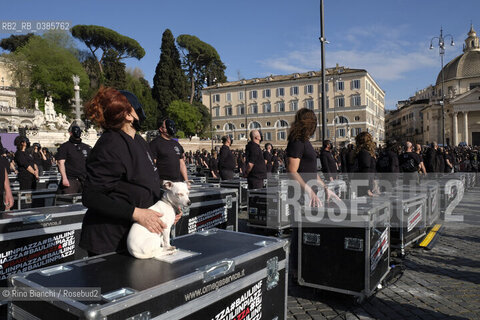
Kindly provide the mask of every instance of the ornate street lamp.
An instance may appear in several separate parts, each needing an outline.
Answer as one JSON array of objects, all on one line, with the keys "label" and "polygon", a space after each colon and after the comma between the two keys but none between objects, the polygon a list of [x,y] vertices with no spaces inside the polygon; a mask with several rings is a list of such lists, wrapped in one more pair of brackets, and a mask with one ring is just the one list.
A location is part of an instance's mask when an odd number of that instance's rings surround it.
[{"label": "ornate street lamp", "polygon": [[445,38],[446,38],[450,37],[451,41],[450,45],[453,46],[455,45],[452,35],[448,34],[444,36],[443,33],[443,29],[441,28],[439,37],[434,37],[431,39],[430,46],[430,50],[434,49],[433,40],[438,39],[439,54],[441,59],[441,63],[442,85],[442,91],[441,104],[442,122],[442,126],[441,130],[442,134],[442,142],[444,148],[445,146],[445,117],[444,104],[445,100],[444,81],[444,65],[445,43]]}]

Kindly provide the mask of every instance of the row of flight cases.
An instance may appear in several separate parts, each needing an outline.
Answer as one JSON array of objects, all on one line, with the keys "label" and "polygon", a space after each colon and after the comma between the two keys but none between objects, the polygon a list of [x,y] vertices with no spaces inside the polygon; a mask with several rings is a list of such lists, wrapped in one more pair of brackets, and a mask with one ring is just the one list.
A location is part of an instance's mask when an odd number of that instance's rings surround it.
[{"label": "row of flight cases", "polygon": [[328,184],[328,188],[340,198],[341,202],[332,201],[326,202],[323,208],[296,207],[289,198],[288,177],[269,180],[264,189],[248,190],[248,225],[253,228],[276,232],[278,236],[283,236],[285,231],[290,231],[292,240],[293,269],[300,285],[353,295],[360,301],[371,295],[389,273],[391,250],[395,250],[400,256],[404,256],[406,248],[414,244],[425,235],[427,230],[440,220],[448,217],[463,196],[464,189],[471,187],[476,183],[477,178],[476,174],[445,174],[425,177],[412,182],[412,177],[400,175],[396,176],[390,188],[377,197],[351,197],[355,192],[351,189],[352,177],[341,176]]},{"label": "row of flight cases", "polygon": [[[90,258],[77,244],[85,208],[79,204],[65,204],[50,208],[35,208],[4,214],[0,222],[2,237],[0,255],[3,286],[9,285],[24,291],[32,289],[47,292],[48,288],[99,287],[101,294],[97,301],[89,301],[65,297],[59,300],[37,301],[12,301],[9,305],[9,316],[14,319],[48,319],[52,317],[70,319],[255,319],[261,318],[286,319],[287,266],[289,257],[287,242],[283,239],[233,232],[238,230],[238,211],[242,201],[248,202],[249,225],[259,228],[276,228],[280,231],[292,227],[298,241],[290,248],[297,261],[296,271],[300,285],[350,294],[362,299],[371,295],[389,272],[390,247],[404,248],[423,235],[427,226],[438,217],[440,205],[434,206],[435,199],[446,202],[441,185],[421,185],[427,192],[426,196],[390,196],[376,199],[349,199],[348,183],[338,181],[329,185],[343,200],[348,210],[340,210],[332,203],[326,203],[326,213],[349,217],[339,222],[334,219],[309,220],[305,217],[316,217],[321,213],[305,210],[294,226],[290,220],[296,211],[289,212],[277,182],[266,183],[270,195],[276,183],[275,196],[264,202],[263,209],[260,201],[252,202],[252,198],[262,199],[257,190],[250,190],[243,201],[239,195],[239,191],[247,192],[244,179],[217,184],[193,184],[190,195],[192,204],[172,231],[173,243],[179,250],[177,255],[168,256],[163,260],[137,260],[128,255],[110,254]],[[79,201],[79,195],[62,199],[66,203]],[[403,210],[403,214],[392,214],[391,210]],[[256,217],[253,213],[254,203],[258,203]],[[265,218],[259,218],[258,212],[264,212]],[[399,221],[393,223],[392,217],[398,217]]]},{"label": "row of flight cases", "polygon": [[[9,286],[15,288],[17,297],[8,303],[8,316],[12,319],[194,319],[286,319],[288,248],[286,240],[235,232],[238,228],[238,190],[205,185],[199,186],[194,185],[190,193],[191,206],[183,212],[183,216],[172,230],[172,243],[178,250],[174,255],[170,255],[161,260],[150,259],[144,260],[136,259],[127,254],[108,254],[87,258],[87,253],[78,247],[81,225],[86,209],[80,204],[70,204],[13,211],[3,214],[1,220],[0,264],[2,275],[2,287]],[[76,298],[67,295],[59,298],[51,298],[52,288],[98,288],[99,295],[96,299]],[[26,296],[32,290],[36,291],[34,296],[51,297],[27,301],[17,298]],[[78,195],[63,197],[62,202],[78,201]]]}]

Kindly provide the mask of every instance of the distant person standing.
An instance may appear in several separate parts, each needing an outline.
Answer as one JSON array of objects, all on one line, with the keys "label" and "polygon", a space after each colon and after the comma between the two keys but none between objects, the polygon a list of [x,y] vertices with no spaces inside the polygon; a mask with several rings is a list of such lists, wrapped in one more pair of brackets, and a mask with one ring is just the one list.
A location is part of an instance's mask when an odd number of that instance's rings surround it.
[{"label": "distant person standing", "polygon": [[267,173],[267,177],[272,171],[273,163],[273,159],[272,150],[273,148],[271,143],[266,143],[265,146],[265,150],[263,153],[263,154],[265,161]]},{"label": "distant person standing", "polygon": [[26,152],[28,139],[22,136],[18,136],[14,142],[17,148],[14,160],[17,165],[18,169],[18,173],[17,178],[19,182],[20,186],[20,190],[32,190],[36,189],[36,182],[39,178],[38,169],[35,164],[32,156]]},{"label": "distant person standing", "polygon": [[222,137],[222,147],[220,148],[218,164],[219,173],[222,180],[229,180],[234,178],[235,161],[234,156],[230,149],[231,144],[232,146],[232,141],[230,136],[227,135]]},{"label": "distant person standing", "polygon": [[323,146],[322,150],[320,154],[320,159],[322,167],[322,171],[324,174],[326,179],[332,181],[333,181],[336,176],[337,170],[337,164],[335,159],[332,153],[333,145],[331,141],[329,140],[324,140],[323,142]]},{"label": "distant person standing", "polygon": [[264,181],[267,177],[267,173],[265,161],[260,146],[262,139],[260,132],[257,130],[252,130],[250,133],[250,140],[246,147],[246,167],[245,176],[247,177],[248,185],[248,189],[256,189],[263,188],[264,184]]},{"label": "distant person standing", "polygon": [[160,135],[149,143],[159,176],[163,184],[163,180],[169,180],[175,182],[184,181],[188,180],[186,165],[184,159],[184,149],[177,141],[173,139],[176,133],[175,121],[168,119],[162,119],[159,128]]},{"label": "distant person standing", "polygon": [[211,158],[209,160],[209,167],[211,176],[216,179],[219,177],[218,162],[218,154],[216,150],[214,150],[213,149]]},{"label": "distant person standing", "polygon": [[430,147],[427,151],[425,157],[425,167],[427,172],[429,173],[438,172],[438,168],[436,154],[438,147],[438,146],[437,142],[432,142]]},{"label": "distant person standing", "polygon": [[79,193],[83,192],[83,187],[87,172],[86,171],[86,160],[91,150],[90,146],[82,142],[81,136],[82,132],[81,128],[77,125],[72,125],[69,130],[70,136],[69,140],[61,145],[58,150],[56,157],[58,168],[61,175],[61,180],[57,192],[59,194],[64,194]]}]

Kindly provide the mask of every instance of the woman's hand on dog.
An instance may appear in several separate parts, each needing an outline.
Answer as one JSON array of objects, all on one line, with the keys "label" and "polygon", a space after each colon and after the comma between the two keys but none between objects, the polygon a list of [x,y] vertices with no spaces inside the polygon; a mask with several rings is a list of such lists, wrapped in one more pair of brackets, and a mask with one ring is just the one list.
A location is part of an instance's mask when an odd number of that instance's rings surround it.
[{"label": "woman's hand on dog", "polygon": [[147,209],[135,208],[134,212],[132,217],[134,221],[138,223],[144,227],[148,230],[153,233],[161,234],[166,227],[165,223],[160,219],[163,215],[163,214],[153,210]]},{"label": "woman's hand on dog", "polygon": [[178,210],[179,213],[176,215],[175,216],[174,224],[175,224],[179,221],[183,214],[182,209],[179,205]]}]

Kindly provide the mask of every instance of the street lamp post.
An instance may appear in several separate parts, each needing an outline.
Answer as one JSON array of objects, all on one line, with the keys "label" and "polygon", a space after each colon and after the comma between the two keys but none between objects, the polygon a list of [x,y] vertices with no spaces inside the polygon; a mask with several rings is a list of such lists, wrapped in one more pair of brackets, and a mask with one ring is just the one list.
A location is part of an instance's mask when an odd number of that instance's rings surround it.
[{"label": "street lamp post", "polygon": [[446,38],[450,37],[451,41],[450,45],[453,46],[455,45],[452,35],[448,34],[444,36],[443,33],[443,29],[441,28],[439,37],[434,37],[431,39],[430,46],[430,51],[434,48],[433,44],[433,40],[438,39],[439,54],[441,59],[441,63],[442,85],[442,91],[441,104],[442,122],[442,126],[441,130],[442,134],[442,143],[445,148],[445,115],[444,106],[445,102],[444,81],[444,63],[445,45],[445,41],[444,43],[445,38]]},{"label": "street lamp post", "polygon": [[324,5],[323,0],[320,0],[320,27],[321,35],[319,39],[321,44],[321,63],[322,83],[321,90],[322,98],[321,111],[322,121],[321,134],[319,134],[320,139],[325,140],[327,139],[327,123],[326,119],[327,115],[326,107],[325,84],[326,79],[325,72],[326,72],[325,67],[325,43],[329,43],[328,42],[325,37],[324,28]]}]

